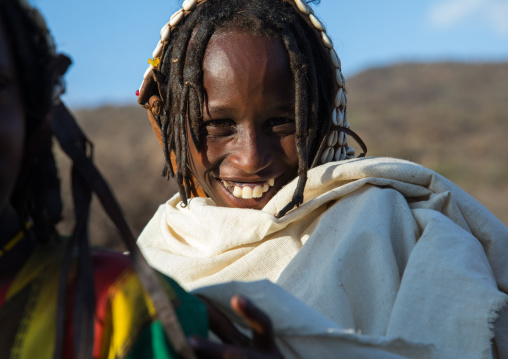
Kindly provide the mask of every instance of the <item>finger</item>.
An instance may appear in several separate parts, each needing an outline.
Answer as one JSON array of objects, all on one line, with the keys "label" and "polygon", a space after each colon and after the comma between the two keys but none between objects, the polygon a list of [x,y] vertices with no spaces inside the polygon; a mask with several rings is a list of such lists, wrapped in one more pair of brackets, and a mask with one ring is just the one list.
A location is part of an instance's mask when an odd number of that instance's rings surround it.
[{"label": "finger", "polygon": [[231,305],[234,311],[243,318],[252,329],[253,331],[253,341],[254,347],[262,350],[269,351],[276,347],[275,342],[273,329],[270,318],[261,310],[244,297],[240,296],[233,296],[231,300]]},{"label": "finger", "polygon": [[250,339],[241,333],[223,313],[219,310],[205,297],[199,296],[201,300],[205,303],[210,326],[210,330],[221,339],[221,341],[228,344],[244,346],[247,347],[250,343]]}]

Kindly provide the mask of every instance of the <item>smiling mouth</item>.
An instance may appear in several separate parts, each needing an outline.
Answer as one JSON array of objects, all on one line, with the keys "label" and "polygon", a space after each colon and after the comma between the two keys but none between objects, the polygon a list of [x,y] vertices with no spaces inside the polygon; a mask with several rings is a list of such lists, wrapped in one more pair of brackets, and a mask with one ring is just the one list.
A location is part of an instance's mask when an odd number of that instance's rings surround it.
[{"label": "smiling mouth", "polygon": [[230,181],[224,180],[220,180],[226,189],[235,197],[244,199],[261,198],[270,188],[274,186],[275,179],[271,179],[261,182],[257,182],[247,183]]}]

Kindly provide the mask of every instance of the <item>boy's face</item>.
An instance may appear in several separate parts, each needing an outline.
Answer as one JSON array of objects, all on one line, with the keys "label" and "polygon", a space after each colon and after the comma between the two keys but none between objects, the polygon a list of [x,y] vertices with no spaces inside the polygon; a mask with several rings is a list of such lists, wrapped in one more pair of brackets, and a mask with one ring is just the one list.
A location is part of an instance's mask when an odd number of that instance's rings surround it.
[{"label": "boy's face", "polygon": [[290,69],[288,54],[280,40],[261,36],[256,36],[244,31],[225,31],[213,35],[208,45],[203,62],[203,80],[206,94],[203,118],[204,123],[201,135],[202,151],[198,152],[193,143],[189,140],[191,156],[190,166],[193,174],[205,191],[219,206],[261,209],[280,189],[296,176],[298,165],[298,159],[295,141],[295,119],[294,80]]},{"label": "boy's face", "polygon": [[21,166],[25,136],[25,118],[15,69],[6,35],[4,31],[4,24],[0,18],[0,215],[8,201],[12,191]]}]

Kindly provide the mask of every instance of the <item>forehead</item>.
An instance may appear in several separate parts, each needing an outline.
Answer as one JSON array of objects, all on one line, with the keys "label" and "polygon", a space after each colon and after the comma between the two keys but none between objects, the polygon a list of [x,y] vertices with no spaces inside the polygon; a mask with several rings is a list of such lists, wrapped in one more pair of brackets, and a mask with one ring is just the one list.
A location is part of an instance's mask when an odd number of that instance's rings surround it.
[{"label": "forehead", "polygon": [[261,95],[267,91],[274,93],[283,89],[287,92],[292,92],[293,78],[289,64],[289,57],[283,44],[279,38],[262,35],[254,35],[246,31],[240,31],[227,30],[227,31],[215,33],[211,38],[205,52],[203,63],[203,81],[209,96],[215,97],[225,91],[230,93],[234,88],[239,95],[242,91],[250,96],[254,93]]},{"label": "forehead", "polygon": [[275,71],[279,71],[286,70],[289,65],[289,61],[287,53],[280,39],[261,35],[254,35],[246,31],[234,31],[230,30],[217,32],[211,37],[206,50],[203,65],[203,69],[213,75],[218,75],[225,72],[230,67],[240,65],[245,66],[245,70],[252,70],[262,66],[267,65]]}]

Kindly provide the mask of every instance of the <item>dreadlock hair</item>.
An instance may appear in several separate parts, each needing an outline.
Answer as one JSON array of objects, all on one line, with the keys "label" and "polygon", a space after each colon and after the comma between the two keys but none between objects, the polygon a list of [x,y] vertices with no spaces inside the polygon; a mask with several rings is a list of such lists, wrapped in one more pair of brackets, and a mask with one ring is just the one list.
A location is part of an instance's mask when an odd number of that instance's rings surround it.
[{"label": "dreadlock hair", "polygon": [[61,217],[62,205],[57,167],[52,150],[52,139],[57,139],[65,153],[70,157],[73,163],[72,176],[72,187],[75,215],[75,226],[71,238],[66,242],[61,264],[56,323],[57,328],[54,358],[61,358],[66,307],[66,295],[73,258],[77,258],[77,269],[75,285],[73,338],[74,356],[79,359],[92,358],[94,335],[95,299],[92,259],[87,228],[91,195],[95,192],[107,214],[117,227],[130,253],[133,267],[156,310],[168,339],[177,353],[186,358],[196,358],[188,345],[173,308],[157,275],[142,256],[131,231],[112,192],[92,161],[91,144],[59,98],[64,89],[61,78],[70,64],[70,58],[55,52],[53,41],[42,17],[36,9],[31,8],[25,0],[0,0],[0,17],[4,25],[12,56],[16,61],[16,71],[22,98],[26,124],[25,129],[26,134],[23,163],[10,201],[20,218],[31,217],[36,240],[40,242],[61,241],[55,227]]},{"label": "dreadlock hair", "polygon": [[47,36],[28,15],[16,0],[1,0],[0,5],[0,15],[3,21],[11,51],[16,61],[17,78],[20,84],[21,94],[24,107],[26,123],[26,130],[24,158],[20,174],[10,201],[22,219],[29,217],[33,220],[33,227],[38,239],[46,241],[57,237],[55,227],[61,218],[62,204],[60,194],[60,183],[54,158],[52,152],[52,143],[48,126],[49,116],[52,104],[53,89],[58,76],[55,70],[56,63],[64,58],[57,58],[52,51],[52,44],[48,43]]},{"label": "dreadlock hair", "polygon": [[[214,32],[229,30],[246,30],[257,36],[265,36],[281,39],[289,56],[290,68],[294,78],[295,96],[296,145],[298,156],[298,183],[289,210],[303,202],[303,192],[307,178],[307,171],[320,151],[320,145],[330,130],[333,101],[338,88],[335,82],[335,69],[330,58],[329,51],[323,44],[320,33],[310,22],[309,18],[303,16],[292,2],[281,0],[207,0],[199,3],[197,7],[182,20],[180,25],[171,29],[170,37],[164,49],[160,65],[155,69],[147,84],[142,87],[138,102],[144,106],[152,96],[160,96],[164,105],[161,111],[152,111],[161,130],[163,150],[166,163],[162,174],[176,179],[182,201],[186,204],[192,188],[190,171],[188,167],[186,132],[188,131],[197,149],[201,151],[200,130],[203,122],[204,100],[203,75],[202,64],[208,43]],[[190,125],[187,129],[187,118]]]},{"label": "dreadlock hair", "polygon": [[[22,166],[10,201],[20,218],[31,218],[34,237],[37,242],[61,242],[56,227],[61,218],[62,204],[57,166],[52,149],[53,139],[51,120],[55,97],[55,92],[61,85],[59,80],[70,64],[70,60],[66,56],[55,53],[54,45],[41,15],[27,4],[22,4],[17,0],[0,0],[0,12],[13,58],[16,59],[16,69],[26,121],[26,134]],[[86,243],[86,249],[78,245],[78,277],[76,287],[76,299],[74,308],[75,322],[74,330],[75,336],[75,349],[88,351],[80,345],[85,337],[93,338],[93,313],[95,304],[90,254],[85,226],[84,230],[75,231],[74,237],[82,237],[81,243]],[[72,255],[76,245],[68,244],[66,250],[61,270],[57,311],[57,337],[55,359],[61,356],[65,307],[65,295]],[[76,216],[76,223],[87,222]],[[90,318],[84,318],[78,314],[82,313]],[[90,342],[88,338],[84,340]]]}]

